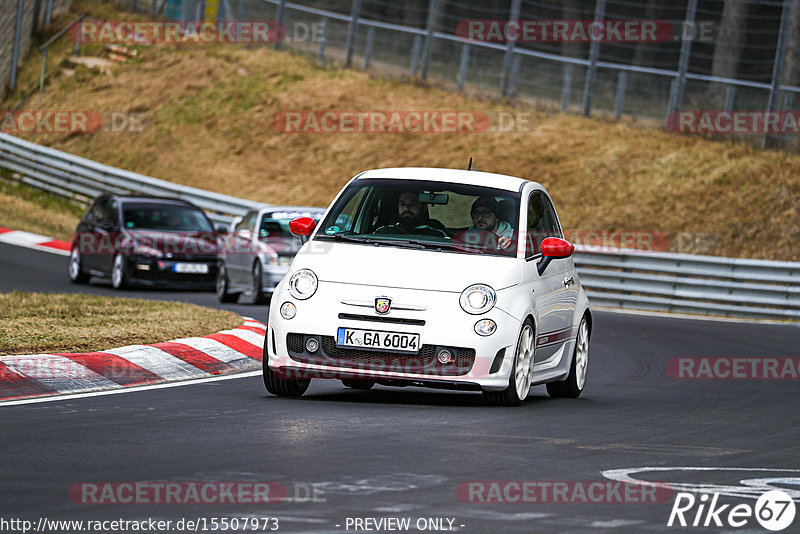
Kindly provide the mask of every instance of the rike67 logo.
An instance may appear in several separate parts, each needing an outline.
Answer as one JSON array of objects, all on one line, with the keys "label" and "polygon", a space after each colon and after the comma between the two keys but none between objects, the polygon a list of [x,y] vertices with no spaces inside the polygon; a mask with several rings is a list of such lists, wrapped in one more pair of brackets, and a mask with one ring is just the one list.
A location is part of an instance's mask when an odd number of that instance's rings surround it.
[{"label": "rike67 logo", "polygon": [[691,527],[726,527],[739,528],[751,525],[754,518],[761,527],[771,531],[782,531],[791,525],[795,517],[796,511],[796,506],[790,495],[783,491],[777,490],[771,490],[760,496],[756,501],[754,506],[747,504],[723,504],[719,503],[720,493],[711,494],[703,493],[696,497],[693,493],[682,492],[678,493],[673,504],[667,525],[672,526]]}]

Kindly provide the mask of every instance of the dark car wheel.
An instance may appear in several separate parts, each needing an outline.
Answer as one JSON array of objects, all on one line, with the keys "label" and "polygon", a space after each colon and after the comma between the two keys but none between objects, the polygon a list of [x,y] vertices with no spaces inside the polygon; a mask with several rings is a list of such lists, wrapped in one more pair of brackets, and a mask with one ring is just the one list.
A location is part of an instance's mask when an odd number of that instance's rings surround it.
[{"label": "dark car wheel", "polygon": [[114,258],[111,275],[112,288],[119,290],[127,287],[129,283],[127,268],[125,264],[125,257],[118,253]]},{"label": "dark car wheel", "polygon": [[226,303],[234,303],[238,301],[240,293],[236,292],[229,292],[229,282],[224,264],[223,262],[219,267],[217,275],[216,288],[216,292],[219,302]]},{"label": "dark car wheel", "polygon": [[83,272],[83,262],[78,247],[76,246],[71,249],[68,271],[69,278],[72,283],[85,283],[89,281],[90,275]]},{"label": "dark car wheel", "polygon": [[303,395],[310,385],[311,379],[304,380],[284,378],[279,377],[268,365],[268,357],[265,353],[262,363],[263,377],[265,386],[268,392],[274,395],[284,397],[299,397]]},{"label": "dark car wheel", "polygon": [[263,269],[259,260],[256,260],[253,267],[252,276],[253,304],[267,304],[271,301],[269,296],[264,295],[263,290]]}]

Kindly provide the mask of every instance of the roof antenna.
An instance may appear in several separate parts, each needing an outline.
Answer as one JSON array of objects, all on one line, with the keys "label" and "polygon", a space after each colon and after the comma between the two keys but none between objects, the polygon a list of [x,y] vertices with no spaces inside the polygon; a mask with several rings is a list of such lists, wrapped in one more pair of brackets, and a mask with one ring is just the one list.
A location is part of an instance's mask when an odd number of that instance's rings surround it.
[{"label": "roof antenna", "polygon": [[474,158],[470,157],[469,161],[468,168],[467,170],[471,170],[472,164],[472,159]]}]

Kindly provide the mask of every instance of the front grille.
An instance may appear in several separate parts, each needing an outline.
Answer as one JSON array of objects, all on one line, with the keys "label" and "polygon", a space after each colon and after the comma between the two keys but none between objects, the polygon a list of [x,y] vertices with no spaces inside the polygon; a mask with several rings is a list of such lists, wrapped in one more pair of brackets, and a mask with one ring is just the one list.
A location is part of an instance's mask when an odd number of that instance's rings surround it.
[{"label": "front grille", "polygon": [[[468,373],[474,364],[475,350],[470,348],[440,347],[433,345],[423,345],[417,354],[406,354],[391,352],[344,348],[336,345],[334,336],[319,336],[322,348],[312,355],[304,350],[304,336],[300,334],[287,334],[287,344],[290,358],[299,362],[327,366],[366,370],[373,370],[442,376],[458,376]],[[455,363],[443,365],[437,359],[438,350],[447,348],[455,358]]]},{"label": "front grille", "polygon": [[344,319],[362,321],[389,323],[413,325],[418,326],[425,326],[425,320],[394,317],[377,316],[343,313],[338,314],[338,319]]}]

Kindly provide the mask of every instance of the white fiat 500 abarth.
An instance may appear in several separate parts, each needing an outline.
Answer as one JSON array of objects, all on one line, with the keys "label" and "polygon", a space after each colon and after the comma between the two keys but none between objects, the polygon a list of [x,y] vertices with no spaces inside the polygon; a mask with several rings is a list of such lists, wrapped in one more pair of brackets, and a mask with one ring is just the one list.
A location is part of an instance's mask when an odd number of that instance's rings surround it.
[{"label": "white fiat 500 abarth", "polygon": [[464,170],[421,168],[391,168],[361,172],[342,189],[317,226],[311,217],[291,220],[290,231],[307,239],[273,294],[263,358],[264,381],[268,392],[281,396],[301,396],[314,378],[338,379],[350,388],[369,389],[374,385],[417,386],[481,391],[490,404],[519,405],[534,384],[546,384],[550,396],[579,397],[585,385],[592,317],[572,259],[574,246],[565,239],[549,194],[541,184],[511,176]]}]

